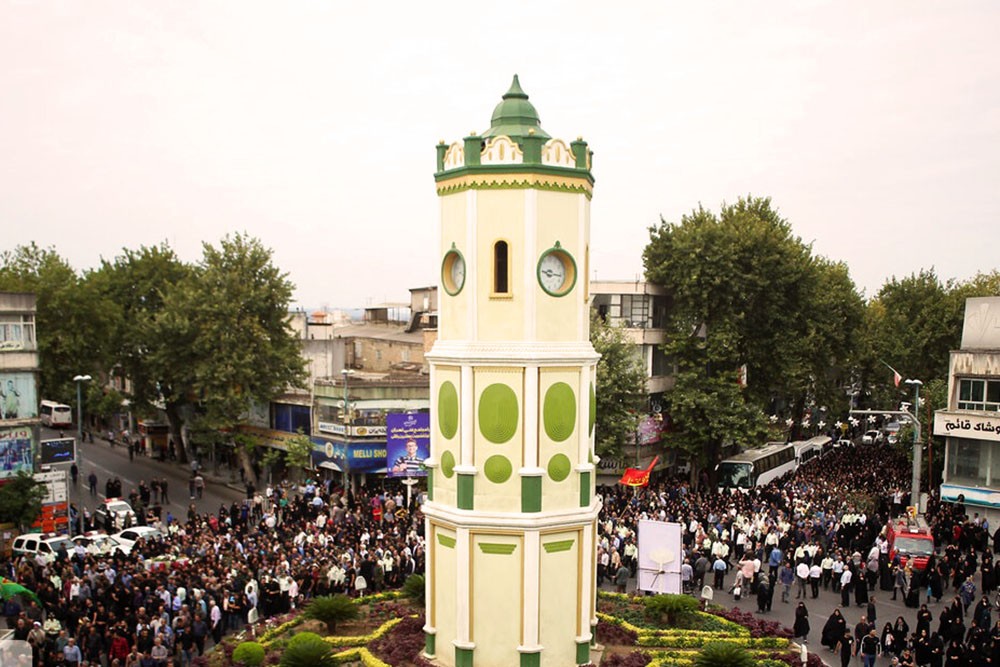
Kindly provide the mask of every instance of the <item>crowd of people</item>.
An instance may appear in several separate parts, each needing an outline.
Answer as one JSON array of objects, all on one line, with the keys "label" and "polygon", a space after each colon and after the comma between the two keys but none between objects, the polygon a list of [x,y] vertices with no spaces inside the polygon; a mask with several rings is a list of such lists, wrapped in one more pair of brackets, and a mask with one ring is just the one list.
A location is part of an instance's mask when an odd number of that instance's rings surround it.
[{"label": "crowd of people", "polygon": [[[684,555],[680,573],[684,590],[698,594],[707,585],[736,599],[754,597],[758,613],[767,614],[776,600],[795,605],[793,634],[806,642],[810,632],[808,602],[824,594],[841,604],[824,625],[820,644],[841,656],[843,666],[858,658],[867,667],[881,654],[893,665],[947,667],[1000,665],[1000,621],[993,625],[991,596],[998,588],[996,552],[1000,544],[1000,528],[991,534],[987,520],[959,503],[938,503],[932,496],[926,515],[937,549],[924,568],[890,555],[886,531],[890,518],[904,513],[911,468],[903,452],[878,444],[863,444],[832,451],[772,483],[743,492],[722,492],[705,484],[692,485],[680,479],[667,479],[644,488],[600,487],[603,505],[599,521],[598,579],[616,582],[619,571],[634,575],[637,567],[637,524],[643,518],[675,522],[682,525]],[[918,623],[912,629],[902,617],[878,629],[876,593],[899,600],[918,611]],[[851,630],[842,612],[855,607],[863,616]]]},{"label": "crowd of people", "polygon": [[161,517],[151,522],[165,538],[138,541],[129,552],[93,553],[80,545],[49,562],[42,558],[21,556],[0,560],[0,575],[23,585],[37,594],[38,602],[12,596],[1,608],[15,638],[31,644],[33,664],[44,667],[149,667],[186,666],[226,634],[255,621],[289,611],[311,597],[334,593],[360,595],[400,586],[408,575],[423,572],[425,558],[422,515],[416,499],[407,508],[403,487],[389,483],[378,489],[345,490],[328,483],[309,482],[296,487],[267,487],[261,494],[248,489],[249,498],[206,514],[192,504],[185,518]]}]

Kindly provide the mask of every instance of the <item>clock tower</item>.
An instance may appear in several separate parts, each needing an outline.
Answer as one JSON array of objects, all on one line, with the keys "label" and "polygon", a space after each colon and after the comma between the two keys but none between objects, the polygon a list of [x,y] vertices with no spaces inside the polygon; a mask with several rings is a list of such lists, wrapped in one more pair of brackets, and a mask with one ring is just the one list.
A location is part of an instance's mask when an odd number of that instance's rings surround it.
[{"label": "clock tower", "polygon": [[595,554],[597,513],[593,448],[595,370],[598,357],[589,341],[588,272],[592,153],[582,139],[567,143],[544,132],[535,109],[515,78],[493,113],[490,129],[437,147],[436,183],[440,204],[438,237],[440,284],[438,339],[429,355],[432,417],[427,500],[424,506],[427,546],[426,655],[442,665],[461,667],[561,667],[589,663],[595,620]]}]

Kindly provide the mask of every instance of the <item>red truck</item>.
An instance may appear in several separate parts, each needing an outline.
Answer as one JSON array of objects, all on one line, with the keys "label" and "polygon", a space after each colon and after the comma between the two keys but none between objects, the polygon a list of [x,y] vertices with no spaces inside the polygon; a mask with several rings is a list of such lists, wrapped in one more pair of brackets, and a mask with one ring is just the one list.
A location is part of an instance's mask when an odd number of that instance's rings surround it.
[{"label": "red truck", "polygon": [[889,548],[889,558],[893,562],[898,554],[901,567],[905,567],[912,558],[911,569],[922,571],[926,568],[929,557],[934,554],[935,545],[930,527],[923,518],[903,516],[891,520],[887,527],[887,537]]}]

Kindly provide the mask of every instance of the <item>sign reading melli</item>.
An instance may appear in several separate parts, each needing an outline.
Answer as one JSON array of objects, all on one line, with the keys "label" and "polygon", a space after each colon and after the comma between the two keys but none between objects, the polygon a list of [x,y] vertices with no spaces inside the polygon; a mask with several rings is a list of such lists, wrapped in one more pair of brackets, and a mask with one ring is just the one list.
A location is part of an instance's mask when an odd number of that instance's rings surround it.
[{"label": "sign reading melli", "polygon": [[993,417],[964,413],[953,413],[938,411],[935,415],[933,433],[935,435],[995,441],[1000,442],[1000,416]]}]

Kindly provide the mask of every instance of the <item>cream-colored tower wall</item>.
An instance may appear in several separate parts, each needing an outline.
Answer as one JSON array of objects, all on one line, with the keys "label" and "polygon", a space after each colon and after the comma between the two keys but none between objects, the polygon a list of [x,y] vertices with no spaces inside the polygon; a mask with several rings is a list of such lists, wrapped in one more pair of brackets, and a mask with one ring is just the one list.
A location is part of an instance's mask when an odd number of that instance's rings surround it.
[{"label": "cream-colored tower wall", "polygon": [[472,566],[473,595],[472,612],[473,641],[476,645],[476,663],[488,665],[518,665],[519,657],[516,648],[520,644],[523,624],[521,586],[525,574],[522,567],[524,541],[522,536],[514,535],[481,533],[473,535]]},{"label": "cream-colored tower wall", "polygon": [[[521,507],[521,485],[517,471],[523,464],[523,429],[525,408],[523,398],[523,369],[515,367],[502,368],[492,367],[481,367],[474,370],[476,422],[474,437],[474,465],[481,474],[477,474],[476,483],[480,491],[476,498],[476,509],[484,511],[519,512]],[[503,385],[509,387],[517,398],[518,410],[518,425],[509,439],[503,442],[491,442],[483,432],[481,417],[490,417],[480,413],[480,399],[484,390],[494,385]],[[510,463],[508,478],[500,483],[490,480],[488,466],[499,464],[501,457]]]},{"label": "cream-colored tower wall", "polygon": [[539,287],[534,269],[531,276],[532,282],[531,286],[537,293],[537,314],[535,330],[536,340],[544,341],[588,340],[589,323],[581,322],[581,312],[586,313],[585,289],[586,279],[585,268],[586,242],[589,232],[589,201],[583,194],[548,191],[538,191],[537,196],[537,223],[535,229],[535,263],[543,253],[557,243],[575,258],[577,275],[574,290],[563,297],[554,297],[547,294]]},{"label": "cream-colored tower wall", "polygon": [[[440,240],[437,277],[439,288],[438,308],[439,318],[439,338],[450,339],[464,339],[470,337],[468,313],[474,308],[473,297],[474,290],[471,264],[475,259],[475,248],[471,247],[468,210],[474,192],[462,192],[440,197]],[[460,293],[454,297],[442,298],[448,296],[443,290],[441,271],[441,261],[453,245],[461,252],[466,262],[466,284]]]},{"label": "cream-colored tower wall", "polygon": [[[578,415],[580,411],[588,409],[587,403],[578,394],[571,422],[567,419],[572,429],[568,436],[561,440],[557,439],[563,434],[555,433],[556,439],[551,438],[545,425],[544,414],[540,414],[538,434],[538,465],[548,472],[542,476],[542,494],[547,510],[579,509],[579,495],[580,480],[575,471],[579,464],[586,463],[586,459],[580,461],[581,451],[579,444],[580,438],[587,436],[580,433]],[[543,368],[540,375],[538,409],[540,413],[544,413],[544,405],[550,389],[555,385],[568,385],[576,393],[580,384],[581,368]],[[558,472],[559,463],[569,462],[568,469],[563,468],[564,479],[557,481],[553,478],[553,472]]]},{"label": "cream-colored tower wall", "polygon": [[448,474],[441,466],[442,456],[448,452],[452,467],[460,460],[462,429],[461,418],[458,422],[458,429],[450,438],[446,437],[441,428],[441,412],[438,408],[442,387],[450,383],[460,397],[463,389],[461,367],[435,365],[433,369],[434,373],[434,380],[432,387],[431,405],[435,407],[434,417],[431,426],[432,431],[429,472],[433,477],[433,495],[434,501],[450,506],[455,506],[457,502],[457,477],[453,470]]},{"label": "cream-colored tower wall", "polygon": [[[454,583],[454,575],[457,566],[456,531],[432,525],[432,529],[427,540],[430,560],[433,564],[430,569],[434,576],[429,594],[430,600],[428,606],[431,612],[427,622],[429,626],[436,628],[436,635],[450,642],[457,634],[457,589]],[[451,654],[452,650],[448,645],[447,653]]]},{"label": "cream-colored tower wall", "polygon": [[[589,627],[583,627],[579,620],[584,606],[582,574],[580,568],[582,564],[580,547],[582,531],[547,533],[542,536],[540,589],[539,631],[539,643],[546,648],[542,656],[542,665],[575,665],[575,645],[566,641],[566,637],[578,637],[589,631]],[[567,605],[568,600],[574,600],[572,606]]]},{"label": "cream-colored tower wall", "polygon": [[[484,305],[476,309],[477,341],[500,341],[521,340],[525,338],[525,316],[523,305],[525,290],[532,287],[521,268],[524,261],[525,237],[524,222],[526,190],[478,190],[476,246],[479,263],[475,270],[477,279],[476,298]],[[509,291],[503,295],[493,292],[493,262],[494,244],[499,241],[506,241],[508,245],[508,271]]]}]

